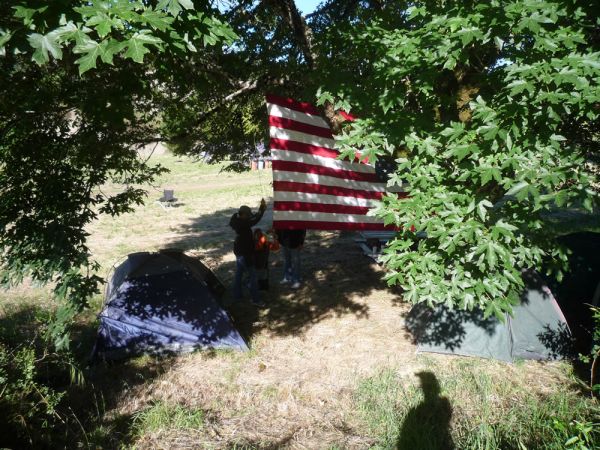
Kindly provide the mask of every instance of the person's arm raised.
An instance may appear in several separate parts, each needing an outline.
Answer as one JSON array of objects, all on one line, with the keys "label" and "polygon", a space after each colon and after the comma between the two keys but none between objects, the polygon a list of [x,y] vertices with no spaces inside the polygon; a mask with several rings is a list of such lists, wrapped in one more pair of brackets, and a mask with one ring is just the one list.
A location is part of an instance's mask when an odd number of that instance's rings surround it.
[{"label": "person's arm raised", "polygon": [[255,225],[261,220],[266,209],[267,208],[266,203],[264,199],[262,199],[260,204],[258,213],[252,216],[250,220],[250,226],[254,226]]}]

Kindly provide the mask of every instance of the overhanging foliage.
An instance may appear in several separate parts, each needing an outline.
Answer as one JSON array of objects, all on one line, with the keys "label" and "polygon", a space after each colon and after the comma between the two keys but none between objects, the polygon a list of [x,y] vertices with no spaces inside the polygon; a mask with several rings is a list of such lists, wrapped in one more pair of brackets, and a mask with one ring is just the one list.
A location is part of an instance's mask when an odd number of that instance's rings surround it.
[{"label": "overhanging foliage", "polygon": [[[392,28],[383,21],[355,29],[347,35],[351,45],[369,56],[364,85],[354,89],[347,87],[336,96],[325,92],[321,98],[337,98],[341,104],[354,107],[363,119],[354,123],[339,141],[348,156],[359,150],[371,158],[395,157],[399,168],[389,183],[409,185],[410,198],[402,201],[389,194],[374,212],[388,223],[403,227],[403,232],[386,248],[384,260],[389,272],[388,283],[402,285],[407,301],[471,308],[478,307],[501,318],[520,299],[522,269],[550,267],[559,275],[566,267],[566,251],[556,243],[551,227],[543,216],[556,208],[577,207],[592,211],[599,197],[591,188],[595,177],[587,165],[590,148],[597,147],[597,134],[582,135],[597,122],[600,111],[600,47],[597,40],[598,20],[592,6],[583,2],[515,0],[506,2],[415,2],[405,12],[406,26]],[[424,240],[410,229],[427,233]]]}]

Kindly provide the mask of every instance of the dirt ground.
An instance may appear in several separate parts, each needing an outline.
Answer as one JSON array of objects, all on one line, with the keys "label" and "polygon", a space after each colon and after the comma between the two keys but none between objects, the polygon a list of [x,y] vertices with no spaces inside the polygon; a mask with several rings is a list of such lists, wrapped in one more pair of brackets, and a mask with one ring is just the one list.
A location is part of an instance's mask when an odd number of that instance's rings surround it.
[{"label": "dirt ground", "polygon": [[[305,254],[305,284],[301,290],[292,292],[277,285],[267,294],[269,307],[261,311],[246,305],[234,305],[232,311],[237,327],[251,340],[251,354],[221,358],[197,354],[181,359],[174,368],[144,394],[152,398],[213,411],[220,417],[214,428],[203,439],[212,444],[237,442],[254,443],[267,442],[301,448],[322,448],[326,443],[341,445],[345,448],[365,448],[370,443],[364,437],[352,435],[351,396],[357,380],[373,374],[380,368],[392,365],[405,367],[407,374],[416,369],[415,348],[405,336],[402,317],[408,308],[398,304],[399,297],[387,290],[381,280],[382,272],[359,252],[350,236],[338,238],[333,235],[313,234],[307,244]],[[275,280],[282,267],[277,260],[271,270]],[[147,435],[147,445],[152,448],[156,443]],[[199,444],[196,436],[189,436],[189,442]]]}]

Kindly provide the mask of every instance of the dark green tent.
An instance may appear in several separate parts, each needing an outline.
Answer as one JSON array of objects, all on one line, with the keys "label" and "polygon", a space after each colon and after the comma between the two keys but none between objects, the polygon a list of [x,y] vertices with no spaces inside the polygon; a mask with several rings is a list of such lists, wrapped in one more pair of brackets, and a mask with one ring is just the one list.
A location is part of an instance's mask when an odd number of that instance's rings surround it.
[{"label": "dark green tent", "polygon": [[559,359],[568,353],[571,343],[571,335],[563,314],[550,290],[536,273],[528,273],[524,276],[526,287],[522,295],[520,305],[514,308],[512,317],[507,314],[503,323],[494,316],[484,318],[481,310],[467,311],[453,310],[443,306],[431,310],[425,305],[416,305],[409,314],[406,320],[406,326],[411,334],[419,352],[430,352],[482,357],[508,361],[519,359],[533,359],[538,360]]}]

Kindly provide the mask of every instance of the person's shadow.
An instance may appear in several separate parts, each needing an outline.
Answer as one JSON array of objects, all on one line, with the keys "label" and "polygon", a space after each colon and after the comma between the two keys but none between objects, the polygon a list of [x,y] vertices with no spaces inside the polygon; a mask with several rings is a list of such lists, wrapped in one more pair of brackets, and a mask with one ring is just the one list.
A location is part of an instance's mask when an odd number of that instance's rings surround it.
[{"label": "person's shadow", "polygon": [[425,399],[415,407],[411,408],[405,417],[399,435],[396,446],[398,450],[446,450],[455,449],[450,432],[450,422],[452,414],[452,408],[448,399],[440,395],[440,387],[437,379],[432,372],[420,372],[416,374],[420,379],[421,385]]}]

